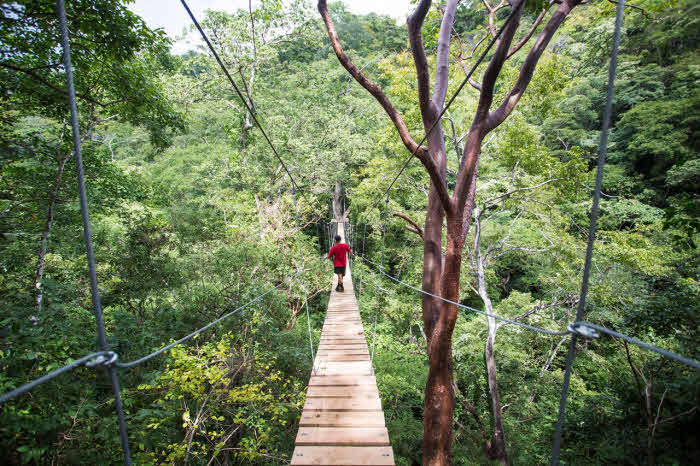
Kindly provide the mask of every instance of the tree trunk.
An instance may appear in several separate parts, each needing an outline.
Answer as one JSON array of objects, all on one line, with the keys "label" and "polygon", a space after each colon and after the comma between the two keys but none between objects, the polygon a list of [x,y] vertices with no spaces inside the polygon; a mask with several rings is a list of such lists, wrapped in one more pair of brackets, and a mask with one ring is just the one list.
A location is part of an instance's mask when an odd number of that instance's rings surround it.
[{"label": "tree trunk", "polygon": [[259,197],[257,193],[255,193],[254,196],[258,213],[259,229],[259,237],[262,242],[264,239],[264,228],[263,211],[263,207]]},{"label": "tree trunk", "polygon": [[[241,148],[245,149],[247,141],[247,134],[250,129],[254,127],[251,116],[250,111],[246,109],[242,130],[241,137]],[[249,84],[246,88],[246,92],[248,100],[248,104],[253,108],[253,101],[252,94],[256,68],[255,70],[255,66],[252,66]]]},{"label": "tree trunk", "polygon": [[[529,84],[538,61],[561,22],[580,0],[562,0],[557,10],[540,33],[524,61],[515,84],[497,109],[491,111],[497,80],[506,59],[525,4],[524,0],[512,2],[512,20],[503,29],[482,79],[479,101],[460,162],[454,194],[450,195],[446,181],[446,156],[441,124],[436,121],[445,102],[449,73],[450,37],[458,0],[448,0],[444,5],[442,22],[438,38],[435,83],[431,97],[429,68],[421,33],[423,23],[431,7],[431,0],[419,0],[414,12],[407,20],[409,40],[416,70],[418,98],[424,129],[428,135],[427,148],[416,143],[400,113],[379,86],[367,77],[344,52],[325,0],[318,0],[318,8],[327,30],[331,45],[339,61],[358,83],[368,91],[384,109],[396,128],[405,147],[422,163],[430,178],[424,235],[423,291],[456,302],[459,298],[459,282],[462,250],[471,220],[478,162],[484,136],[497,127],[509,116]],[[425,395],[423,457],[423,465],[449,465],[451,461],[451,445],[453,434],[454,391],[452,381],[452,356],[451,339],[457,315],[456,306],[424,293],[422,299],[423,318],[428,344],[429,369]],[[447,248],[444,259],[442,253],[442,229],[445,216],[447,220]],[[492,27],[499,7],[493,8],[485,1]],[[504,445],[500,423],[500,400],[497,400],[498,439]],[[489,323],[494,329],[488,354],[493,361],[493,340],[495,336],[495,322]],[[334,215],[338,218],[338,194],[334,199]],[[493,378],[492,393],[498,393],[493,364]],[[501,456],[506,463],[505,446]],[[527,38],[514,49],[522,47]],[[340,187],[336,183],[336,195]]]},{"label": "tree trunk", "polygon": [[[508,460],[502,418],[502,410],[498,385],[494,351],[494,347],[497,329],[496,320],[492,317],[487,317],[488,327],[488,333],[486,341],[484,354],[492,413],[492,438],[487,452],[489,457],[498,461],[504,465],[508,465]],[[475,224],[476,230],[474,244],[474,253],[476,261],[476,271],[478,292],[484,304],[486,312],[493,314],[493,309],[485,280],[484,264],[480,252],[480,240],[481,228],[478,209],[474,212],[476,220]]]},{"label": "tree trunk", "polygon": [[38,315],[41,311],[43,300],[43,293],[42,284],[45,265],[45,258],[48,248],[48,239],[54,218],[55,206],[57,202],[65,166],[73,155],[72,151],[59,161],[54,186],[49,197],[49,203],[47,211],[46,222],[42,231],[38,256],[36,272],[34,282],[34,288],[36,291],[34,303],[34,314],[29,318],[36,324],[38,319]]},{"label": "tree trunk", "polygon": [[333,214],[335,219],[341,219],[344,213],[343,210],[343,188],[342,184],[340,180],[336,180],[332,200],[332,204]]}]

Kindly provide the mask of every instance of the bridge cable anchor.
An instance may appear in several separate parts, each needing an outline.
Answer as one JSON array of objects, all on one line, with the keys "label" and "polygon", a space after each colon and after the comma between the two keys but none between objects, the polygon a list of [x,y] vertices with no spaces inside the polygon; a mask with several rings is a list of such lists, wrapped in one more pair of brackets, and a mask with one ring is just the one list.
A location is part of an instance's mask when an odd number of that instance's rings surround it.
[{"label": "bridge cable anchor", "polygon": [[118,354],[112,351],[107,351],[103,353],[96,356],[85,363],[85,366],[92,368],[98,367],[105,368],[109,367],[115,364],[118,359]]},{"label": "bridge cable anchor", "polygon": [[600,338],[600,333],[596,329],[589,326],[584,323],[579,322],[575,322],[567,326],[567,330],[573,334],[587,338]]}]

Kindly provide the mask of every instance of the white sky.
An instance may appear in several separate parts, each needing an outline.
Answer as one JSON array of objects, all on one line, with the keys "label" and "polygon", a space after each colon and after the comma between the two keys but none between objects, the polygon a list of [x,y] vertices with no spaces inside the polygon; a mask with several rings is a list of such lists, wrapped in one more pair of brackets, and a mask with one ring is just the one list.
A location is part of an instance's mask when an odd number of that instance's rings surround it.
[{"label": "white sky", "polygon": [[[189,27],[191,21],[180,1],[176,0],[137,0],[128,6],[130,10],[142,17],[151,28],[163,28],[171,38],[182,35],[184,28]],[[366,14],[372,12],[383,14],[402,20],[406,17],[410,9],[410,0],[344,0],[349,10],[357,14]],[[189,0],[188,4],[195,16],[198,20],[202,18],[206,9],[229,11],[248,8],[248,0]],[[194,48],[200,42],[195,34],[190,34],[186,39],[175,42],[172,48],[172,53],[179,54]],[[254,0],[253,7],[258,3]]]}]

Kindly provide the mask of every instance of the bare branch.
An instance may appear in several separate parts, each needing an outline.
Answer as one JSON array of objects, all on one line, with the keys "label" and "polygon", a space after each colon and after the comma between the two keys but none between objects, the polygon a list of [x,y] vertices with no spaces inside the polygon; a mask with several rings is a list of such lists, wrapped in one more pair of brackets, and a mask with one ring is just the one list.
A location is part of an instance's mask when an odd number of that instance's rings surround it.
[{"label": "bare branch", "polygon": [[696,406],[692,408],[686,411],[685,411],[673,416],[660,421],[659,424],[661,424],[672,421],[678,418],[692,413],[696,411],[699,408]]},{"label": "bare branch", "polygon": [[421,0],[413,14],[408,19],[407,23],[409,38],[417,75],[417,79],[419,103],[424,122],[433,120],[437,115],[439,111],[433,106],[431,106],[429,69],[422,40],[422,36],[421,31],[424,20],[429,10],[431,0]]},{"label": "bare branch", "polygon": [[484,201],[484,206],[487,206],[496,202],[504,198],[510,197],[513,194],[523,191],[527,191],[535,189],[545,185],[552,182],[560,180],[562,178],[553,178],[529,187],[515,189],[508,192],[492,198],[490,198]]},{"label": "bare branch", "polygon": [[[497,109],[489,113],[486,122],[486,130],[489,131],[495,128],[503,122],[510,114],[522,96],[533,76],[535,68],[538,62],[557,29],[575,6],[579,4],[581,0],[563,0],[544,28],[541,32],[527,56],[520,70],[520,72],[515,84],[502,103]],[[497,51],[492,62],[496,59]],[[491,88],[491,100],[492,98],[492,92],[493,88]],[[484,83],[487,81],[485,76]],[[500,72],[500,65],[498,69]]]},{"label": "bare branch", "polygon": [[406,226],[407,230],[417,234],[424,240],[424,236],[423,231],[419,225],[409,217],[407,215],[399,213],[394,213],[392,216],[400,218],[404,220],[409,223],[413,227]]},{"label": "bare branch", "polygon": [[352,62],[348,56],[344,53],[336,30],[329,13],[326,0],[319,0],[318,4],[318,8],[326,27],[332,47],[341,64],[353,77],[362,86],[378,101],[395,125],[404,144],[409,151],[414,152],[415,150],[417,156],[421,156],[427,155],[427,148],[418,146],[411,136],[407,127],[401,115],[378,85],[365,76]]},{"label": "bare branch", "polygon": [[[544,305],[541,302],[534,306],[529,310],[511,319],[515,321],[519,321],[531,315],[543,310],[550,308],[562,306],[572,306],[578,303],[579,300],[580,299],[570,294],[565,300],[554,302]],[[502,321],[497,324],[498,329],[499,328],[510,323]]]},{"label": "bare branch", "polygon": [[538,16],[533,24],[531,28],[528,32],[509,52],[506,59],[508,59],[520,50],[530,39],[535,32],[538,27],[541,23],[549,8],[554,2],[553,0],[548,7],[543,9]]},{"label": "bare branch", "polygon": [[436,80],[434,85],[433,96],[432,100],[436,108],[441,109],[445,102],[446,93],[448,85],[449,71],[450,37],[454,21],[455,11],[460,0],[448,0],[443,16],[438,39],[437,55],[436,60]]},{"label": "bare branch", "polygon": [[[31,77],[35,80],[55,91],[65,95],[69,95],[67,91],[51,83],[38,74],[31,70],[20,68],[6,62],[0,62],[0,67],[2,67],[25,74]],[[116,100],[111,102],[103,103],[94,99],[91,97],[81,93],[76,93],[76,96],[86,101],[105,108],[112,105],[125,101],[125,99]]]},{"label": "bare branch", "polygon": [[[628,3],[625,3],[625,7],[632,8],[641,11],[644,16],[650,20],[654,18],[644,9],[638,6],[633,5]],[[614,4],[618,4],[618,2],[614,0],[606,0],[610,3]]]}]

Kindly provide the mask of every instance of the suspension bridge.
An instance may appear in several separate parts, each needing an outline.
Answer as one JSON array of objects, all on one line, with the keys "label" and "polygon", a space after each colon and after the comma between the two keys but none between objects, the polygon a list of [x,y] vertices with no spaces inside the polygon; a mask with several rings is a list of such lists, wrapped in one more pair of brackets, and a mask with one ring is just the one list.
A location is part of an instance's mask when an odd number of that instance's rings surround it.
[{"label": "suspension bridge", "polygon": [[[300,416],[294,450],[290,461],[292,465],[394,465],[394,458],[375,375],[374,356],[377,317],[379,312],[383,276],[403,287],[450,303],[463,310],[487,316],[547,335],[570,336],[570,342],[552,457],[552,465],[559,464],[559,451],[576,338],[598,338],[603,334],[623,340],[700,370],[700,362],[647,343],[633,337],[582,320],[595,233],[612,100],[616,62],[624,0],[618,3],[605,111],[584,276],[576,320],[560,331],[546,329],[511,320],[434,295],[389,274],[384,270],[383,255],[387,213],[386,206],[382,221],[382,255],[379,265],[363,256],[359,256],[378,277],[377,298],[371,335],[372,343],[370,351],[355,295],[355,290],[349,266],[345,292],[332,291],[318,347],[315,356],[307,296],[306,309],[312,366],[303,410]],[[131,465],[127,420],[122,407],[117,371],[135,367],[187,341],[249,307],[297,277],[305,287],[305,265],[299,236],[299,262],[296,273],[275,286],[271,286],[257,297],[184,337],[134,361],[122,362],[107,345],[93,252],[83,166],[64,0],[57,0],[76,161],[78,172],[78,193],[81,207],[92,298],[95,312],[100,349],[0,396],[1,405],[82,366],[107,370],[112,387],[125,464]],[[237,86],[185,1],[180,1],[253,120],[291,181],[297,231],[301,230],[298,217],[296,194],[299,187],[284,161],[258,120],[255,112]],[[444,114],[510,20],[510,15],[440,114]],[[414,156],[415,152],[407,159],[387,189],[386,205],[392,188]],[[336,233],[347,240],[344,219],[335,219]],[[417,147],[423,144],[435,125],[432,126]]]},{"label": "suspension bridge", "polygon": [[[291,464],[296,466],[307,465],[393,465],[394,461],[365,334],[355,295],[350,267],[344,280],[345,292],[334,291],[338,276],[334,276],[333,287],[320,340],[306,394],[306,401],[301,417]],[[344,224],[338,221],[337,234],[345,240]]]}]

